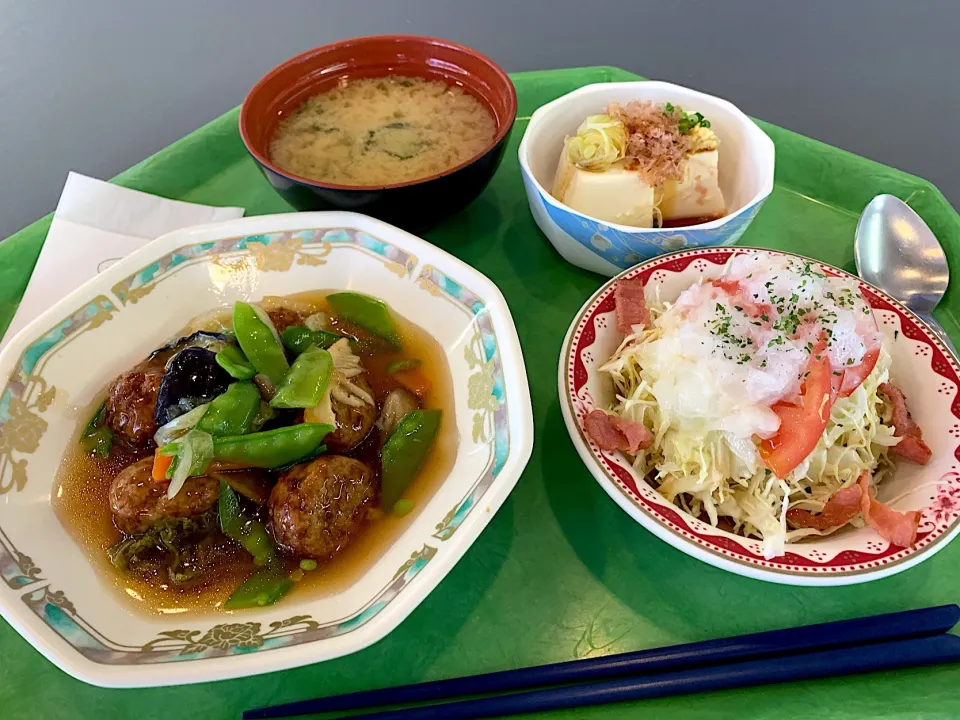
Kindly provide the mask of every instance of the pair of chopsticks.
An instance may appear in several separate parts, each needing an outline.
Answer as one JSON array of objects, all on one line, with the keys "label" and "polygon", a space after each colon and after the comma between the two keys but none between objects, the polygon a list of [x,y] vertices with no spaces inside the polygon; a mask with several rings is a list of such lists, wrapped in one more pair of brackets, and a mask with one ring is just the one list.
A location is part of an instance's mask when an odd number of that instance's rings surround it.
[{"label": "pair of chopsticks", "polygon": [[442,717],[446,720],[462,720],[517,714],[855,674],[960,661],[960,637],[947,633],[960,619],[960,608],[956,604],[699,642],[621,654],[321,698],[244,711],[244,720],[347,711],[515,691],[509,694],[352,715],[349,720],[424,720]]}]

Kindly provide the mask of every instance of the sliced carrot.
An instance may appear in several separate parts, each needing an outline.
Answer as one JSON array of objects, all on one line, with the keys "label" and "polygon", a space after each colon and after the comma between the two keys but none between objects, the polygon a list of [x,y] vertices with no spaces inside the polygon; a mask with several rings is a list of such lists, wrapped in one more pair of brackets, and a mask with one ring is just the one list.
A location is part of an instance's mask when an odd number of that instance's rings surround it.
[{"label": "sliced carrot", "polygon": [[172,463],[174,458],[174,455],[162,455],[159,453],[155,453],[154,458],[154,462],[152,470],[152,478],[156,481],[160,482],[166,480],[166,474]]},{"label": "sliced carrot", "polygon": [[432,386],[430,381],[422,371],[418,368],[399,371],[393,375],[400,383],[413,393],[422,398],[426,396],[430,391]]}]

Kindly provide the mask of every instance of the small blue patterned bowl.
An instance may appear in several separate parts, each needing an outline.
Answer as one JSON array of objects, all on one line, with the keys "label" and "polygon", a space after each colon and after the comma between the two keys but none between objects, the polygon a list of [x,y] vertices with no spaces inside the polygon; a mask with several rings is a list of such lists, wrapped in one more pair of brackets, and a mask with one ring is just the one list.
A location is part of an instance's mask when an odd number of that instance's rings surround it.
[{"label": "small blue patterned bowl", "polygon": [[[767,135],[743,113],[727,101],[669,83],[641,81],[587,85],[541,107],[532,116],[519,148],[519,159],[530,209],[538,226],[564,258],[577,266],[609,276],[658,255],[686,248],[729,245],[737,241],[772,191],[775,160],[774,145]],[[668,101],[689,111],[701,112],[709,118],[720,140],[719,174],[721,189],[731,212],[718,220],[689,227],[643,228],[604,222],[576,211],[556,200],[549,191],[566,136],[575,134],[576,129],[586,116],[600,112],[611,102],[625,103],[633,100]]]}]

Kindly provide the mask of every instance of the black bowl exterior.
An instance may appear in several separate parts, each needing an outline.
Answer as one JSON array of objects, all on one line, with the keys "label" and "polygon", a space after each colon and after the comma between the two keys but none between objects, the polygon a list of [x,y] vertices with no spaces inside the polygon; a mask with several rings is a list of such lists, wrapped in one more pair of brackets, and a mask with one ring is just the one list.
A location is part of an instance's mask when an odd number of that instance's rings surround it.
[{"label": "black bowl exterior", "polygon": [[502,160],[510,136],[508,132],[499,142],[471,163],[447,174],[417,183],[398,187],[359,189],[331,188],[299,181],[278,173],[254,159],[272,186],[297,210],[343,210],[366,214],[411,232],[423,232],[464,208],[480,195],[491,180]]}]

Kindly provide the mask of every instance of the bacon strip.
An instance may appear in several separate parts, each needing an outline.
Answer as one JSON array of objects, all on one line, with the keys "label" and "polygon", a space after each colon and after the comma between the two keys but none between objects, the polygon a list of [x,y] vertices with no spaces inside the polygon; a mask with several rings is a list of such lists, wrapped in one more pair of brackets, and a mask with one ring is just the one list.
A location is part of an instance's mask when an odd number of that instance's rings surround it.
[{"label": "bacon strip", "polygon": [[858,483],[862,489],[861,506],[861,512],[865,521],[882,537],[887,540],[893,545],[900,547],[912,547],[915,543],[920,517],[920,513],[916,511],[900,512],[892,509],[872,497],[869,489],[870,477],[869,472],[864,472],[859,478]]},{"label": "bacon strip", "polygon": [[893,407],[893,422],[896,433],[901,439],[892,449],[894,453],[916,463],[923,465],[928,463],[932,455],[932,451],[922,439],[922,430],[912,418],[906,404],[906,399],[901,390],[891,383],[884,383],[879,386],[879,391],[885,395]]},{"label": "bacon strip", "polygon": [[787,514],[787,518],[796,528],[813,528],[823,531],[839,527],[845,525],[861,512],[861,503],[863,491],[860,485],[854,485],[838,491],[831,497],[819,514],[814,514],[809,511],[797,508],[790,509]]},{"label": "bacon strip", "polygon": [[650,321],[649,312],[645,301],[644,282],[638,277],[630,279],[620,279],[616,284],[614,294],[619,328],[624,334],[629,335],[633,333],[633,325],[646,326]]},{"label": "bacon strip", "polygon": [[601,410],[593,410],[584,418],[584,427],[586,432],[601,449],[609,451],[618,451],[633,453],[650,446],[654,438],[652,433],[643,424],[629,421],[607,413]]}]

